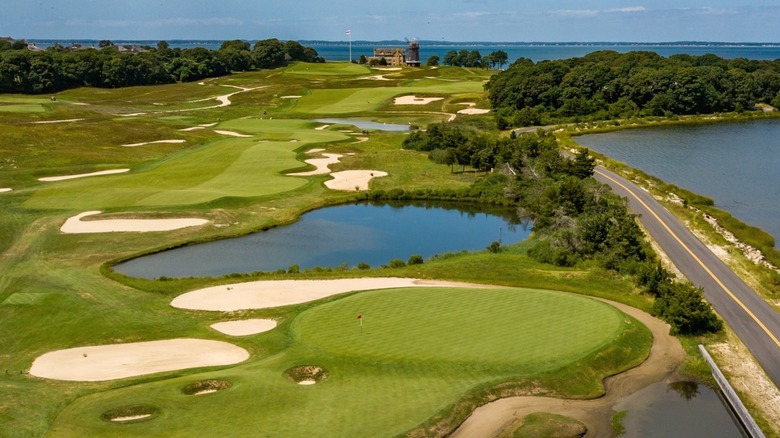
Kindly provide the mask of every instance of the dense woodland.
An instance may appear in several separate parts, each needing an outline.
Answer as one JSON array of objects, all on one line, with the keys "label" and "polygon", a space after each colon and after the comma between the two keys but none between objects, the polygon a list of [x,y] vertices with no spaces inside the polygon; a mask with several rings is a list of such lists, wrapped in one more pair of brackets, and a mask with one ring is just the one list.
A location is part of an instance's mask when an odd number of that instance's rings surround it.
[{"label": "dense woodland", "polygon": [[200,48],[186,49],[170,48],[167,42],[161,41],[154,47],[145,47],[136,52],[124,52],[109,41],[101,41],[98,48],[84,48],[73,50],[57,45],[42,51],[31,51],[23,41],[9,42],[0,40],[0,93],[19,93],[32,94],[49,93],[84,86],[111,88],[142,85],[152,85],[193,81],[225,75],[231,72],[281,67],[293,61],[324,62],[313,48],[306,47],[295,41],[282,42],[276,39],[267,39],[253,44],[241,40],[225,41],[217,51]]},{"label": "dense woodland", "polygon": [[508,202],[516,206],[521,217],[533,219],[534,238],[528,254],[537,260],[561,266],[588,265],[632,276],[641,289],[655,298],[654,313],[669,322],[675,332],[685,334],[719,331],[722,324],[705,301],[701,290],[687,283],[674,282],[672,277],[660,264],[644,239],[644,235],[628,209],[625,200],[611,192],[608,187],[593,178],[595,161],[585,148],[570,159],[561,155],[556,138],[548,131],[505,137],[471,126],[447,123],[432,125],[425,131],[413,132],[403,143],[404,148],[428,152],[430,160],[462,169],[469,166],[487,173],[467,191],[470,196],[493,202]]},{"label": "dense woodland", "polygon": [[780,108],[780,59],[772,61],[737,59],[724,59],[712,54],[697,56],[681,54],[665,58],[654,52],[638,51],[621,54],[613,51],[598,51],[579,58],[536,62],[520,57],[507,70],[496,75],[486,84],[492,106],[498,111],[497,120],[501,130],[510,126],[530,126],[562,121],[604,120],[645,116],[667,116],[699,114],[751,110],[760,102]]}]

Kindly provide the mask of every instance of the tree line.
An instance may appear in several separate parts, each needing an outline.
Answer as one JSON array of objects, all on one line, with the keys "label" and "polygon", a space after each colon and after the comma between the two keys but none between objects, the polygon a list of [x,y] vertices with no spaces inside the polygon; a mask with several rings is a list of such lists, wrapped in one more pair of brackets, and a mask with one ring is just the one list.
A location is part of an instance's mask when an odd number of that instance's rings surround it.
[{"label": "tree line", "polygon": [[43,51],[28,51],[27,43],[0,41],[0,93],[18,93],[31,94],[50,93],[83,86],[108,88],[196,81],[206,78],[222,76],[238,71],[277,68],[294,61],[311,62],[324,62],[314,48],[306,47],[295,41],[282,42],[276,39],[267,39],[251,44],[241,40],[224,41],[218,51],[199,47],[189,49],[171,48],[166,41],[159,42],[156,47],[145,47],[138,53],[125,53],[109,41],[101,41],[98,49],[69,50],[57,44]]},{"label": "tree line", "polygon": [[679,54],[665,58],[654,52],[638,51],[623,54],[613,51],[598,51],[579,58],[535,62],[524,58],[517,59],[506,71],[493,76],[485,86],[493,108],[497,110],[497,120],[500,128],[545,124],[559,121],[604,120],[642,116],[673,116],[751,110],[760,102],[780,108],[780,60],[725,59],[712,54],[698,56]]},{"label": "tree line", "polygon": [[595,161],[586,149],[581,149],[570,158],[561,155],[556,138],[547,131],[499,137],[497,133],[451,123],[430,125],[426,131],[413,132],[403,143],[403,148],[428,152],[429,159],[442,164],[468,166],[487,173],[466,192],[487,201],[509,203],[516,206],[520,216],[532,219],[534,235],[528,255],[541,262],[562,266],[594,266],[632,277],[640,289],[654,298],[653,313],[670,323],[675,333],[688,334],[718,331],[723,325],[703,298],[702,290],[689,284],[673,281],[672,275],[661,266],[625,201],[593,177]]}]

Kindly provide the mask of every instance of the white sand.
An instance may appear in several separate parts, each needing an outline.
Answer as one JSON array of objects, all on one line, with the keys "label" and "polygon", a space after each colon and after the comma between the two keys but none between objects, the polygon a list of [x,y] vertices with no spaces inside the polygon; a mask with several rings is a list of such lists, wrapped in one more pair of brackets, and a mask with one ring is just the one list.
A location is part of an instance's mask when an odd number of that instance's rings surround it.
[{"label": "white sand", "polygon": [[151,414],[142,414],[144,415],[140,415],[121,417],[113,418],[109,421],[116,422],[124,422],[136,420],[151,417]]},{"label": "white sand", "polygon": [[383,75],[372,75],[374,76],[370,76],[362,78],[363,79],[377,80],[384,81],[389,81],[392,79],[387,78]]},{"label": "white sand", "polygon": [[485,114],[490,112],[490,110],[489,109],[467,108],[468,109],[463,109],[456,112],[459,114],[474,115]]},{"label": "white sand", "polygon": [[321,148],[315,148],[305,152],[308,154],[313,154],[325,151],[327,149]]},{"label": "white sand", "polygon": [[0,193],[8,192],[12,191],[12,188],[0,188]]},{"label": "white sand", "polygon": [[379,67],[378,68],[374,68],[375,70],[386,71],[399,71],[403,69],[400,67],[389,67],[385,68]]},{"label": "white sand", "polygon": [[236,132],[232,131],[220,130],[214,130],[214,132],[218,134],[223,135],[242,138],[248,138],[253,136],[251,135],[243,134]]},{"label": "white sand", "polygon": [[80,221],[85,217],[99,214],[101,211],[88,211],[67,219],[61,228],[62,233],[75,234],[117,232],[144,232],[169,231],[194,226],[199,226],[210,222],[204,219],[190,218],[162,219],[108,219],[102,220]]},{"label": "white sand", "polygon": [[80,347],[56,351],[43,354],[34,361],[30,370],[30,375],[51,379],[73,381],[103,381],[176,370],[200,367],[236,364],[249,358],[249,352],[230,343],[208,340],[183,338],[168,340],[110,345]]},{"label": "white sand", "polygon": [[312,280],[293,280],[259,281],[217,286],[191,291],[174,298],[171,303],[171,307],[193,310],[221,311],[225,312],[252,309],[264,309],[308,302],[343,293],[353,291],[407,287],[479,287],[470,284],[430,281],[407,278],[364,278],[360,279]]},{"label": "white sand", "polygon": [[289,176],[307,176],[327,174],[330,173],[329,165],[339,163],[340,158],[344,155],[332,153],[324,153],[322,158],[316,158],[305,160],[305,162],[316,167],[315,170],[304,172],[290,173]]},{"label": "white sand", "polygon": [[389,174],[383,171],[371,170],[348,170],[330,174],[334,179],[325,182],[325,186],[333,190],[352,191],[363,191],[368,190],[370,181],[374,178],[387,176]]},{"label": "white sand", "polygon": [[323,130],[327,129],[330,125],[324,125],[320,126],[314,129],[317,130]]},{"label": "white sand", "polygon": [[131,169],[113,169],[111,170],[99,171],[90,173],[70,175],[39,178],[38,180],[44,182],[53,182],[74,179],[96,176],[116,174],[125,173]]},{"label": "white sand", "polygon": [[146,142],[137,143],[129,144],[123,144],[122,147],[135,147],[147,145],[152,144],[179,144],[187,142],[183,139],[172,139],[168,140],[162,140]]},{"label": "white sand", "polygon": [[249,319],[245,320],[229,321],[212,324],[210,327],[222,333],[233,336],[246,336],[266,332],[272,330],[277,326],[277,322],[272,319]]},{"label": "white sand", "polygon": [[74,119],[53,120],[45,121],[39,121],[31,122],[31,124],[48,124],[67,123],[76,122],[86,120],[83,118],[76,118]]},{"label": "white sand", "polygon": [[396,97],[394,100],[395,105],[425,105],[432,102],[436,101],[443,100],[443,98],[435,98],[437,97],[429,98],[420,98],[413,96],[406,96]]},{"label": "white sand", "polygon": [[311,379],[307,379],[299,382],[297,383],[300,385],[315,385],[317,382],[315,380]]},{"label": "white sand", "polygon": [[297,99],[303,97],[301,96],[295,95],[291,95],[289,96],[281,96],[281,99]]},{"label": "white sand", "polygon": [[197,126],[193,127],[180,129],[177,131],[184,132],[188,132],[202,130],[206,128],[200,126]]}]

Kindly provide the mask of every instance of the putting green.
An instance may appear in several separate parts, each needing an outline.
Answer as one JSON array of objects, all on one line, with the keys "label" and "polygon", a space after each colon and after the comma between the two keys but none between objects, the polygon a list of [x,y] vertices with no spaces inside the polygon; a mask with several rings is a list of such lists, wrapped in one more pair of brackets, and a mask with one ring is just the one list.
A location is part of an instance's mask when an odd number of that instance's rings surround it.
[{"label": "putting green", "polygon": [[[452,288],[384,290],[356,295],[317,307],[301,314],[293,326],[296,340],[332,354],[364,357],[374,360],[431,363],[457,363],[479,365],[511,365],[520,369],[533,367],[537,371],[571,362],[603,346],[614,338],[622,328],[623,317],[617,310],[593,299],[546,291],[506,289],[475,290]],[[362,332],[356,315],[362,316]]]}]

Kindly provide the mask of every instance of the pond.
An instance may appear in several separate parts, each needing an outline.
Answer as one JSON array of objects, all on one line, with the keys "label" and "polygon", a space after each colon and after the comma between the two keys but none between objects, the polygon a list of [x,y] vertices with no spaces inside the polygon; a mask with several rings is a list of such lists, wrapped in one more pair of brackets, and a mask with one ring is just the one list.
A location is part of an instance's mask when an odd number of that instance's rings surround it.
[{"label": "pond", "polygon": [[362,262],[376,268],[395,259],[407,260],[411,255],[419,255],[426,259],[440,253],[466,250],[470,251],[483,250],[495,240],[509,245],[526,239],[530,233],[530,226],[517,218],[510,209],[497,209],[487,212],[485,208],[458,204],[404,203],[360,203],[319,209],[306,213],[296,223],[241,237],[183,247],[141,257],[117,265],[114,270],[129,276],[152,279],[162,277],[216,276],[233,273],[271,272],[297,265],[301,269],[320,267],[337,267],[343,264],[353,268]]},{"label": "pond", "polygon": [[658,382],[620,400],[615,407],[616,411],[627,411],[623,422],[626,432],[622,437],[633,438],[699,437],[704,438],[739,438],[744,436],[736,421],[731,415],[730,410],[717,392],[706,386],[687,381],[679,381],[671,383]]},{"label": "pond", "polygon": [[407,131],[412,129],[410,125],[394,124],[390,124],[371,121],[367,121],[351,119],[323,118],[314,120],[317,122],[328,124],[336,124],[353,125],[360,129],[367,130],[396,131]]}]

